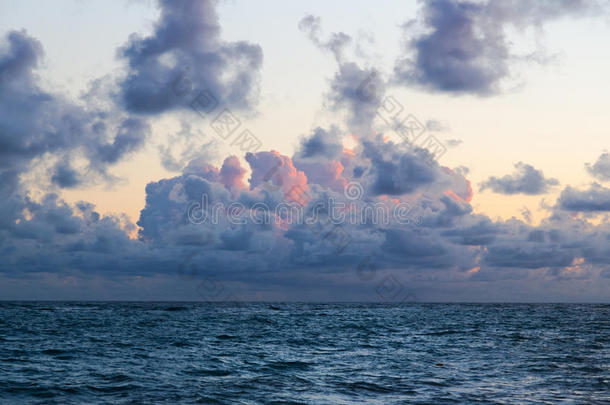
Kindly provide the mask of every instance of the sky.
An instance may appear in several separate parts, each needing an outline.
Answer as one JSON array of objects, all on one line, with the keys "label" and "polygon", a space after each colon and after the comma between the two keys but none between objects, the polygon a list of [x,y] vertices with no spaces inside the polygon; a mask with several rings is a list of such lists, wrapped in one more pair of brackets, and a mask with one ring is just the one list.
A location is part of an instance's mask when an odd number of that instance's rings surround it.
[{"label": "sky", "polygon": [[610,162],[606,95],[610,92],[610,49],[603,40],[610,34],[609,3],[599,0],[516,0],[509,2],[470,0],[289,2],[281,1],[98,1],[66,0],[50,3],[0,1],[0,236],[0,299],[332,301],[610,302]]}]

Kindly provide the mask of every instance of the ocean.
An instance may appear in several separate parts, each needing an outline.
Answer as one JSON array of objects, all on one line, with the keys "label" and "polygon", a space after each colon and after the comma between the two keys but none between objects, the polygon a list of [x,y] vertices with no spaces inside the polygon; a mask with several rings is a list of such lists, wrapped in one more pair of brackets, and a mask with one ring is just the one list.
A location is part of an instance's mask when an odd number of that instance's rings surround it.
[{"label": "ocean", "polygon": [[610,404],[610,305],[552,304],[469,304],[267,303],[14,302],[0,302],[0,404],[448,404]]}]

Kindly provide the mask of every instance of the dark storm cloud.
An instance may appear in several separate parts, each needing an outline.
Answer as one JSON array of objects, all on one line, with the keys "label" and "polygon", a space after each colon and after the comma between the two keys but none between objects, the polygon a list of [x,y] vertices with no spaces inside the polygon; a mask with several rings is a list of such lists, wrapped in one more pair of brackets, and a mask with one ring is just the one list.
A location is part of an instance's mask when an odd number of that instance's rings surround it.
[{"label": "dark storm cloud", "polygon": [[520,162],[515,165],[517,172],[512,175],[507,175],[500,178],[493,176],[481,184],[481,190],[490,189],[497,193],[510,195],[515,194],[538,195],[543,194],[548,192],[550,188],[559,184],[558,180],[551,178],[545,178],[543,172],[536,169],[531,165]]},{"label": "dark storm cloud", "polygon": [[176,93],[204,88],[225,104],[237,108],[248,108],[256,103],[259,70],[262,64],[262,51],[260,47],[243,41],[231,42],[223,41],[216,8],[217,2],[213,0],[196,0],[180,1],[160,0],[161,15],[155,25],[153,34],[143,38],[135,34],[131,35],[128,42],[117,53],[128,62],[128,73],[121,85],[123,100],[127,109],[133,112],[148,114],[154,114],[188,105]]},{"label": "dark storm cloud", "polygon": [[[546,22],[567,15],[580,15],[600,11],[595,2],[586,0],[537,1],[531,0],[517,0],[509,2],[488,1],[428,0],[424,4],[419,20],[407,22],[404,26],[404,34],[407,39],[404,45],[407,56],[398,59],[395,66],[395,80],[400,83],[420,85],[430,90],[455,94],[466,93],[481,95],[489,95],[499,92],[502,80],[511,75],[511,62],[518,57],[511,52],[511,43],[506,37],[506,29],[510,26],[522,29],[532,26],[539,28]],[[422,32],[414,34],[418,22],[422,27]]]},{"label": "dark storm cloud", "polygon": [[601,181],[610,181],[610,153],[604,152],[598,159],[594,164],[586,164],[586,169],[590,175]]},{"label": "dark storm cloud", "polygon": [[610,189],[604,187],[598,184],[593,184],[588,190],[580,191],[568,186],[562,192],[558,200],[558,205],[561,209],[569,211],[590,212],[610,212]]}]

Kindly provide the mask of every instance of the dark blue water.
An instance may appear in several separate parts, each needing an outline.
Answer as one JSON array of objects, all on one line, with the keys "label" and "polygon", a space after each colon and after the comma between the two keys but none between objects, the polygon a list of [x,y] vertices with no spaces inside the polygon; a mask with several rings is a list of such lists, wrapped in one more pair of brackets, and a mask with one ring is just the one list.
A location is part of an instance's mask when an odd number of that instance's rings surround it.
[{"label": "dark blue water", "polygon": [[269,404],[521,404],[527,403],[610,404],[610,305],[477,305],[427,304],[397,305],[367,304],[81,303],[0,303],[0,404],[140,403]]}]

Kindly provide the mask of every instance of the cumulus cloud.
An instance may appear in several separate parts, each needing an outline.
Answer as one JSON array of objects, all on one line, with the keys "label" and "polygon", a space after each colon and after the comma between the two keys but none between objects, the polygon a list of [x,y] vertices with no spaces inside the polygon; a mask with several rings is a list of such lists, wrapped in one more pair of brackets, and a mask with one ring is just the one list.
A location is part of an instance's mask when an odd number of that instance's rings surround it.
[{"label": "cumulus cloud", "polygon": [[[321,185],[297,169],[291,159],[276,152],[260,152],[245,155],[250,168],[249,187],[236,190],[232,184],[223,182],[219,175],[223,170],[199,162],[200,171],[190,170],[180,176],[149,184],[147,188],[147,204],[140,217],[140,237],[153,245],[168,246],[196,245],[205,252],[204,256],[212,261],[206,268],[219,266],[226,273],[226,266],[233,266],[242,276],[246,269],[260,274],[281,264],[283,269],[305,269],[322,264],[344,272],[361,261],[365,250],[377,250],[381,267],[412,264],[416,268],[426,268],[426,259],[434,261],[428,265],[447,268],[456,267],[455,256],[464,262],[456,265],[462,269],[471,268],[474,252],[459,252],[460,248],[451,245],[437,232],[436,227],[445,226],[470,212],[469,204],[456,195],[453,199],[444,194],[450,189],[459,190],[459,185],[449,176],[445,177],[447,190],[433,189],[432,193],[440,199],[423,203],[415,194],[408,197],[413,205],[420,205],[423,211],[429,212],[430,226],[417,230],[393,219],[380,224],[368,221],[340,224],[341,232],[350,237],[344,251],[339,257],[332,238],[322,234],[333,231],[334,227],[318,232],[315,228],[323,225],[319,222],[313,227],[304,222],[286,222],[287,218],[278,218],[268,223],[245,222],[238,226],[227,219],[234,214],[247,218],[244,212],[218,211],[222,219],[214,223],[209,221],[202,225],[194,225],[185,219],[186,207],[193,203],[197,204],[204,199],[208,208],[220,202],[225,207],[236,201],[251,215],[264,203],[267,208],[286,203],[290,192],[296,185],[306,192],[308,198],[302,201],[304,212],[316,211],[319,206],[328,216],[328,201],[332,199],[346,203],[344,190],[325,185],[329,178],[322,177]],[[358,202],[361,206],[367,200],[392,209],[401,201],[373,194],[374,182]],[[401,160],[414,158],[405,150],[402,157],[397,151],[384,157],[386,164],[394,165],[399,171]],[[408,241],[413,252],[425,245],[428,253],[421,251],[406,261],[404,249]],[[363,148],[356,158],[368,161],[372,160]],[[419,172],[415,171],[409,177],[416,181]],[[398,150],[396,145],[388,144],[387,149]],[[222,167],[238,163],[227,160]],[[427,246],[429,240],[434,240],[437,245]],[[444,171],[437,167],[438,175],[442,176]],[[268,211],[265,217],[278,215]],[[347,173],[346,180],[354,180]],[[360,205],[350,209],[361,210]],[[205,215],[212,215],[211,211],[206,211]]]},{"label": "cumulus cloud", "polygon": [[[42,159],[51,183],[61,188],[76,187],[88,179],[81,167],[103,176],[112,165],[142,147],[151,132],[145,120],[132,113],[155,114],[179,108],[177,101],[158,91],[186,64],[191,66],[189,81],[202,81],[225,102],[250,107],[261,53],[257,45],[222,41],[213,2],[161,2],[161,15],[150,37],[131,37],[118,53],[128,62],[128,73],[119,90],[128,111],[77,104],[42,89],[35,76],[43,52],[40,43],[23,32],[11,32],[0,55],[0,205],[0,294],[13,297],[18,285],[39,285],[40,295],[53,286],[60,296],[68,284],[84,290],[75,298],[91,298],[96,288],[107,288],[100,298],[140,298],[201,299],[257,299],[260,291],[266,299],[388,299],[375,287],[390,279],[416,290],[420,299],[456,299],[477,300],[494,285],[499,299],[512,299],[505,286],[530,289],[519,298],[559,299],[576,284],[585,289],[592,281],[604,287],[604,274],[610,274],[610,227],[607,221],[592,222],[572,211],[603,214],[609,210],[610,192],[598,184],[583,192],[566,187],[550,216],[537,226],[514,219],[503,221],[475,212],[471,204],[473,193],[466,167],[451,168],[440,165],[426,151],[394,143],[369,130],[375,110],[387,86],[375,71],[346,60],[345,51],[352,39],[341,33],[321,39],[319,18],[307,17],[299,24],[315,45],[334,55],[339,69],[331,80],[328,98],[331,111],[345,110],[348,130],[318,127],[302,139],[292,158],[277,151],[264,151],[226,158],[220,165],[207,153],[182,153],[176,158],[170,149],[160,150],[165,165],[179,174],[147,184],[145,205],[135,225],[122,215],[101,215],[90,202],[69,204],[50,192],[35,200],[19,178]],[[507,10],[500,4],[433,1],[427,4],[431,31],[420,37],[418,58],[448,63],[452,69],[417,73],[427,85],[449,91],[473,91],[482,93],[495,88],[501,68],[480,65],[496,54],[502,59],[503,33],[486,32],[492,20],[507,21]],[[541,194],[558,183],[530,165],[519,163],[515,174],[487,180],[482,187],[505,193]],[[530,24],[581,9],[583,2],[571,1],[552,7],[546,2],[527,3],[536,12],[510,17],[511,23]],[[315,214],[316,221],[295,221],[287,208],[297,206],[307,219]],[[451,42],[451,35],[462,35],[464,49]],[[229,288],[235,295],[209,295],[220,288]],[[348,149],[342,145],[344,137],[354,140]],[[344,215],[345,220],[333,222],[332,214]],[[435,53],[427,48],[434,43],[442,45]],[[462,62],[446,62],[449,53]],[[334,212],[330,200],[343,204]],[[428,129],[443,129],[431,121]],[[379,220],[376,214],[392,213]],[[193,132],[186,124],[181,131]],[[590,165],[595,173],[601,165]],[[204,284],[212,276],[214,285]]]},{"label": "cumulus cloud", "polygon": [[39,203],[28,199],[20,200],[18,208],[9,224],[0,230],[1,249],[4,260],[0,265],[0,272],[18,277],[24,274],[43,273],[67,274],[82,272],[87,277],[103,274],[110,276],[142,271],[139,266],[145,263],[150,264],[144,246],[130,239],[128,233],[131,229],[124,218],[109,216],[103,217],[97,213],[92,205],[87,203],[80,203],[73,207],[67,204],[54,194],[47,194]]},{"label": "cumulus cloud", "polygon": [[481,190],[490,189],[497,193],[510,195],[515,194],[538,195],[543,194],[548,192],[550,188],[559,184],[558,180],[551,178],[545,178],[543,172],[536,169],[531,165],[520,162],[515,165],[516,173],[512,175],[507,175],[500,178],[493,176],[481,184]]},{"label": "cumulus cloud", "polygon": [[[285,299],[327,297],[320,291],[314,292],[322,283],[341,297],[379,299],[373,287],[363,291],[363,265],[372,261],[375,269],[366,264],[367,277],[393,275],[413,287],[423,278],[441,283],[496,283],[505,280],[526,283],[534,274],[546,283],[576,275],[589,279],[610,265],[607,247],[610,230],[606,224],[592,226],[583,220],[557,211],[537,227],[517,220],[501,221],[474,213],[469,201],[473,193],[461,171],[434,165],[425,171],[410,150],[403,150],[397,145],[379,139],[355,147],[351,153],[313,155],[321,163],[339,162],[348,155],[355,165],[367,168],[360,178],[364,193],[355,200],[347,199],[345,191],[330,184],[328,176],[320,176],[319,182],[305,172],[289,157],[271,150],[246,155],[247,168],[235,157],[229,157],[218,167],[200,158],[189,163],[180,175],[150,183],[146,188],[146,204],[138,220],[138,240],[127,237],[134,230],[121,217],[102,217],[91,204],[68,205],[52,194],[39,203],[26,199],[16,221],[9,221],[0,233],[4,261],[0,268],[6,275],[18,270],[29,274],[49,272],[65,276],[102,277],[116,280],[140,275],[147,278],[179,276],[198,283],[210,277],[233,290],[241,299],[252,299],[252,291],[264,286]],[[329,199],[349,205],[351,211],[360,213],[371,207],[393,209],[401,205],[408,208],[409,221],[399,221],[395,215],[383,222],[373,220],[330,222]],[[291,202],[287,195],[297,185],[307,197],[300,201],[304,215],[319,213],[315,222],[298,221],[273,209]],[[349,183],[357,180],[352,172],[343,170],[340,177]],[[379,174],[382,170],[396,182],[380,184]],[[189,298],[211,298],[191,290]],[[309,143],[305,140],[295,156],[301,156]],[[418,290],[423,296],[433,286]],[[409,184],[402,182],[401,175],[411,180]]]},{"label": "cumulus cloud", "polygon": [[610,211],[610,189],[604,187],[598,184],[592,184],[588,190],[580,191],[568,186],[562,192],[558,200],[558,206],[564,210],[584,212],[597,212]]},{"label": "cumulus cloud", "polygon": [[178,108],[187,108],[188,105],[181,96],[191,92],[207,90],[217,101],[235,108],[250,108],[257,103],[258,76],[262,61],[262,51],[259,46],[243,41],[230,42],[222,40],[215,0],[192,0],[176,2],[169,0],[159,0],[160,16],[151,35],[144,38],[132,33],[127,43],[118,50],[118,55],[126,60],[128,72],[121,84],[122,99],[128,111],[146,114],[155,114]]},{"label": "cumulus cloud", "polygon": [[56,158],[60,160],[50,174],[50,181],[61,187],[75,187],[82,182],[75,168],[70,165],[71,157],[81,157],[87,161],[87,168],[93,173],[108,179],[107,168],[141,147],[150,132],[148,124],[141,119],[130,117],[117,111],[83,106],[69,100],[64,96],[45,91],[38,82],[37,69],[43,57],[43,45],[24,31],[10,31],[6,36],[6,42],[0,54],[0,129],[0,171],[17,175],[31,169],[35,161]]},{"label": "cumulus cloud", "polygon": [[608,152],[604,152],[593,165],[588,163],[585,166],[588,173],[595,178],[601,181],[610,181],[610,155]]},{"label": "cumulus cloud", "polygon": [[347,184],[346,175],[354,170],[354,163],[352,151],[344,149],[342,142],[342,134],[337,127],[332,127],[328,130],[317,126],[308,136],[301,139],[301,143],[292,159],[295,167],[304,172],[309,182],[317,184],[331,189],[337,192],[342,192]]},{"label": "cumulus cloud", "polygon": [[296,186],[305,186],[307,182],[307,178],[303,171],[297,170],[292,161],[288,156],[282,155],[277,151],[263,152],[253,153],[247,153],[245,157],[250,166],[252,173],[249,181],[251,190],[262,184],[267,183],[274,187],[281,188],[286,193]]},{"label": "cumulus cloud", "polygon": [[332,128],[329,130],[320,127],[316,127],[310,136],[305,137],[301,140],[301,144],[298,152],[296,156],[302,159],[323,157],[331,159],[339,157],[343,149],[341,142],[341,132],[336,128]]},{"label": "cumulus cloud", "polygon": [[[404,24],[405,43],[404,48],[406,55],[397,60],[394,71],[394,81],[405,84],[416,84],[432,91],[460,94],[469,93],[483,96],[498,93],[501,89],[502,81],[511,75],[512,71],[511,63],[519,57],[511,50],[511,43],[505,34],[508,27],[523,29],[531,26],[539,28],[549,21],[568,15],[577,16],[598,11],[597,5],[594,1],[582,0],[543,1],[521,0],[510,2],[446,0],[429,0],[424,3],[419,19]],[[527,56],[524,59],[535,59]]]},{"label": "cumulus cloud", "polygon": [[219,173],[220,182],[228,188],[231,189],[240,189],[244,187],[243,178],[246,173],[246,169],[242,168],[239,160],[237,156],[231,156],[226,158],[223,164]]},{"label": "cumulus cloud", "polygon": [[400,152],[395,149],[395,145],[390,143],[386,144],[379,142],[367,142],[364,143],[364,154],[371,161],[370,172],[370,176],[372,181],[371,188],[372,195],[388,194],[386,195],[400,195],[414,192],[420,187],[434,182],[437,177],[437,171],[434,164],[430,164],[425,151],[421,150],[410,152]]}]

